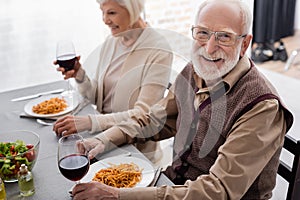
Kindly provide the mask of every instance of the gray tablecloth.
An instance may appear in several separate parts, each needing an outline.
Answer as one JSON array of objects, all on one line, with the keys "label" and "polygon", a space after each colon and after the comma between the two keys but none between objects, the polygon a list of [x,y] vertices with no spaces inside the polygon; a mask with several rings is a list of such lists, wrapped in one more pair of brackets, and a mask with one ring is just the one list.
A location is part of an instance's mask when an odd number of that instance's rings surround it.
[{"label": "gray tablecloth", "polygon": [[[40,137],[40,148],[37,162],[32,172],[33,172],[35,184],[35,193],[32,197],[27,197],[28,200],[54,200],[71,199],[67,191],[71,188],[74,183],[66,179],[60,173],[57,164],[57,143],[58,139],[52,130],[52,126],[44,126],[37,123],[35,119],[30,119],[20,118],[19,116],[23,111],[26,104],[29,100],[16,102],[12,102],[11,99],[22,96],[61,88],[66,88],[67,86],[65,80],[37,86],[36,86],[0,93],[0,136],[7,131],[18,130],[28,130],[37,133]],[[5,183],[5,186],[8,200],[22,199],[24,198],[19,196],[19,191],[17,183]],[[141,158],[146,159],[133,145],[127,145],[119,149],[117,149],[104,155],[104,157],[118,155],[122,151],[130,151],[135,156]],[[83,115],[96,112],[91,105],[89,105],[79,112],[78,115]],[[158,181],[157,185],[164,185],[162,184],[172,185],[172,184],[163,173]],[[89,133],[80,133],[88,137]]]}]

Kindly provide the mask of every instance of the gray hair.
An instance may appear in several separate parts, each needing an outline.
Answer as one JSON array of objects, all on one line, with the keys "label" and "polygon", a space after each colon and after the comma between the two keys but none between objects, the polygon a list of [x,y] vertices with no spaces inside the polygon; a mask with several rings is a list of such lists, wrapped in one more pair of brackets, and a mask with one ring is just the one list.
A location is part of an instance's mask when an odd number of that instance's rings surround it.
[{"label": "gray hair", "polygon": [[[238,5],[240,9],[240,13],[242,20],[243,32],[244,34],[248,33],[247,34],[251,32],[252,21],[253,19],[252,13],[249,7],[244,1],[240,0],[225,0],[226,2],[230,3],[234,3]],[[207,5],[212,2],[216,2],[221,1],[219,2],[224,2],[224,0],[209,0],[205,0],[200,6],[198,10],[197,16],[196,17],[196,21],[198,20],[199,16],[200,13],[203,8]]]},{"label": "gray hair", "polygon": [[121,6],[128,10],[130,17],[130,25],[133,25],[139,18],[144,11],[145,7],[145,0],[97,0],[97,2],[101,5],[109,1],[114,1],[120,5]]}]

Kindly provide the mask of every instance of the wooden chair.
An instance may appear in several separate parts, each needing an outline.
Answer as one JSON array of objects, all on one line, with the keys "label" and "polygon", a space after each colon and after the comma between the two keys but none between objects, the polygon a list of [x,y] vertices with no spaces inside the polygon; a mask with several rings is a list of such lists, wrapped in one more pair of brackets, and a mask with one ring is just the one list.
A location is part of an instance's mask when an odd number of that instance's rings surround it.
[{"label": "wooden chair", "polygon": [[292,167],[291,167],[282,161],[280,161],[280,164],[277,173],[286,180],[289,184],[287,193],[286,200],[300,200],[300,140],[297,141],[287,134],[285,137],[284,146],[282,147],[294,155],[293,163]]}]

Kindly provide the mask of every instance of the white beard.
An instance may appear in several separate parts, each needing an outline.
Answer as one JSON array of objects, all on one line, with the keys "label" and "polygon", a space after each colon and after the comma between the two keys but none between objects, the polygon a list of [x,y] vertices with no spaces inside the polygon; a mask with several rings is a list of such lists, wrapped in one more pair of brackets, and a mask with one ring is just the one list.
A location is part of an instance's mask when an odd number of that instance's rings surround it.
[{"label": "white beard", "polygon": [[[218,50],[217,52],[212,55],[208,55],[206,52],[204,47],[200,47],[197,49],[192,51],[192,58],[193,66],[194,70],[199,77],[207,81],[212,81],[221,79],[222,77],[228,73],[235,67],[239,60],[241,48],[236,48],[235,53],[235,57],[231,58],[230,60],[222,50]],[[218,68],[212,61],[210,65],[206,63],[205,64],[201,63],[202,56],[208,59],[224,59],[225,61],[224,65],[220,68]]]}]

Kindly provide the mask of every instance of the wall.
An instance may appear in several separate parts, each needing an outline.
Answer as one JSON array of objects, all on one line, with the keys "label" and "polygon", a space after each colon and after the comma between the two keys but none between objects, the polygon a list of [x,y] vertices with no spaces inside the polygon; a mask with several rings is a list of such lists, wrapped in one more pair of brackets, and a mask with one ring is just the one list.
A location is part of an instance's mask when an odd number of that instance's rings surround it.
[{"label": "wall", "polygon": [[194,10],[193,1],[189,0],[148,0],[146,4],[146,19],[150,22],[151,26],[176,31],[180,33],[188,36],[190,28],[193,22],[193,14]]},{"label": "wall", "polygon": [[[182,41],[182,37],[178,36],[175,40],[176,48],[180,49],[180,53],[187,59],[189,59],[188,55],[190,54],[190,44],[186,39],[192,40],[191,35],[191,27],[194,23],[194,17],[196,13],[199,6],[203,0],[146,0],[146,19],[150,24],[152,26],[156,28],[160,28],[165,29],[176,32],[176,34],[180,34],[185,37]],[[250,7],[253,11],[253,4],[254,0],[244,0]],[[250,47],[248,51],[249,56],[250,54]],[[182,51],[185,49],[185,52]]]},{"label": "wall", "polygon": [[[172,46],[173,53],[179,55],[175,59],[173,66],[178,65],[177,72],[181,71],[180,67],[186,64],[179,64],[177,61],[181,58],[185,58],[182,60],[190,60],[190,54],[192,41],[191,32],[190,30],[194,20],[194,1],[190,0],[146,0],[146,19],[152,27],[159,28],[164,30],[164,34],[169,41]],[[176,74],[175,72],[174,76],[175,78]]]},{"label": "wall", "polygon": [[295,28],[296,30],[300,30],[300,4],[299,0],[297,0],[296,5],[295,21]]},{"label": "wall", "polygon": [[[146,0],[146,18],[149,23],[154,27],[163,28],[176,31],[189,37],[190,37],[190,29],[193,24],[195,14],[199,5],[203,0]],[[249,5],[252,11],[253,9],[253,4],[254,0],[245,0]]]}]

